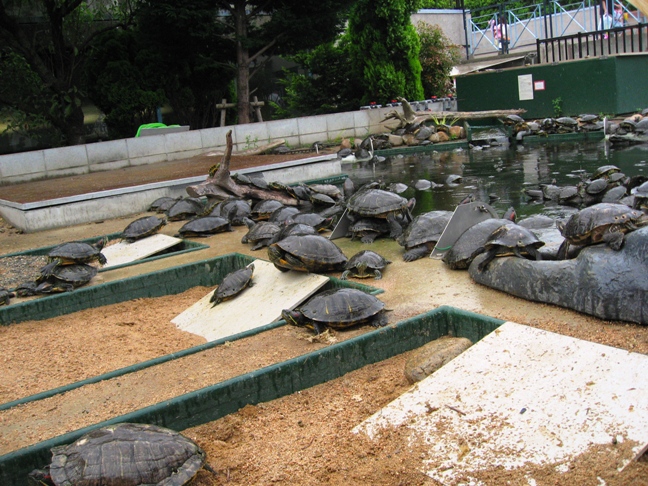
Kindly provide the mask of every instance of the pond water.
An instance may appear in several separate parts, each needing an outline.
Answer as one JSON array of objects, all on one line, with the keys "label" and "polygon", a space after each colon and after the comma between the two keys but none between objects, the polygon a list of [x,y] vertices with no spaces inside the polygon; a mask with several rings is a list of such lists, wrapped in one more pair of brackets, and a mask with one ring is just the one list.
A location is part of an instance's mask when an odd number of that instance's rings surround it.
[{"label": "pond water", "polygon": [[[492,147],[481,150],[457,149],[446,151],[433,151],[406,156],[402,155],[391,156],[376,164],[368,163],[343,164],[342,172],[348,175],[356,185],[371,181],[380,181],[387,185],[398,182],[406,184],[410,187],[401,195],[407,198],[415,197],[417,201],[414,214],[435,210],[453,210],[459,202],[471,193],[480,201],[487,202],[501,214],[513,205],[519,218],[541,213],[557,218],[564,218],[576,209],[549,202],[545,203],[532,200],[523,192],[527,188],[538,188],[538,184],[547,184],[553,181],[559,186],[574,185],[594,172],[598,167],[609,164],[616,165],[628,176],[648,174],[648,145],[639,145],[619,147],[610,145],[604,141],[571,142],[552,142]],[[420,191],[413,188],[414,183],[422,178],[443,186]],[[445,181],[450,174],[462,175],[463,179],[459,185],[449,186]],[[499,198],[491,203],[490,194]]]}]

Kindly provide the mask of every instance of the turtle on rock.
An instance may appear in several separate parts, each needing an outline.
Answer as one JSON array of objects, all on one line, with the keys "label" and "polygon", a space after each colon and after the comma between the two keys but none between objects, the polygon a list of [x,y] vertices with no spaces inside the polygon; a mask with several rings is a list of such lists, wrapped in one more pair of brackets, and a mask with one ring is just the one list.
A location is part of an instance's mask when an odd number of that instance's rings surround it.
[{"label": "turtle on rock", "polygon": [[34,470],[29,475],[37,484],[55,486],[69,486],[73,485],[96,486],[114,485],[125,486],[152,485],[181,486],[188,484],[202,467],[214,472],[206,463],[206,453],[193,441],[175,431],[154,425],[130,423],[119,423],[90,431],[71,444],[52,448],[53,457],[48,468]]},{"label": "turtle on rock", "polygon": [[541,256],[537,249],[545,244],[534,235],[529,229],[511,222],[501,226],[492,232],[484,244],[473,253],[472,258],[474,259],[481,253],[486,252],[486,255],[477,267],[480,272],[486,270],[491,261],[498,256],[505,256],[514,255],[518,257],[523,258],[528,255],[537,260],[541,260]]}]

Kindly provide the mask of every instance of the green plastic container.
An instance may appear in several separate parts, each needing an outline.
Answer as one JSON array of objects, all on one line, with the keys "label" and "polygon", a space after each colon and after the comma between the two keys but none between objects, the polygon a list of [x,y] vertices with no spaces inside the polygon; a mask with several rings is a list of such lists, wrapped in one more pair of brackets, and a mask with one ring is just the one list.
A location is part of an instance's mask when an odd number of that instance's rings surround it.
[{"label": "green plastic container", "polygon": [[272,365],[128,414],[56,437],[5,455],[0,457],[0,483],[4,486],[21,486],[25,484],[28,473],[49,463],[51,459],[50,448],[70,443],[92,430],[109,425],[124,422],[148,423],[163,426],[179,431],[215,420],[234,412],[249,404],[256,404],[276,399],[339,377],[349,372],[416,348],[445,335],[464,337],[476,342],[500,326],[504,321],[446,306],[442,306],[429,312],[330,346],[278,364]]}]

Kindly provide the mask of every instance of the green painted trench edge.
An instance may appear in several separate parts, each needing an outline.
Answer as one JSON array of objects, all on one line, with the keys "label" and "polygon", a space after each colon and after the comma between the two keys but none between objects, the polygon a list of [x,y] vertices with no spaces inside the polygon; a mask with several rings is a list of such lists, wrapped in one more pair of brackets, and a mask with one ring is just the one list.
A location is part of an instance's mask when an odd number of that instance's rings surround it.
[{"label": "green painted trench edge", "polygon": [[[245,338],[286,324],[285,320],[279,320],[261,327],[240,333],[221,339],[213,341],[132,365],[63,386],[48,390],[16,400],[0,404],[0,411],[7,410],[16,406],[48,398],[80,388],[84,386],[108,380],[164,363],[202,352],[223,344]],[[330,276],[328,282],[322,287],[321,291],[342,288],[355,288],[373,295],[378,295],[385,290],[353,282],[345,281]]]},{"label": "green painted trench edge", "polygon": [[442,306],[426,313],[278,364],[272,365],[166,401],[23,448],[0,457],[0,483],[4,486],[21,486],[25,484],[28,473],[49,463],[51,459],[50,448],[70,443],[94,429],[122,422],[151,423],[180,431],[219,419],[244,407],[276,399],[316,385],[321,384],[367,365],[381,361],[416,348],[445,335],[465,337],[475,343],[501,325],[505,321],[447,306]]},{"label": "green painted trench edge", "polygon": [[[152,261],[171,256],[179,255],[190,252],[209,248],[209,245],[188,240],[182,238],[182,241],[163,251],[155,255],[132,262],[126,263],[105,268],[98,268],[99,272],[109,271],[138,264]],[[28,255],[33,256],[42,256],[46,255],[53,249],[60,245],[52,245],[29,250],[0,255],[0,264],[3,258]],[[107,238],[108,240],[121,239],[121,233],[112,233],[107,235],[80,240],[79,241],[90,244],[94,244],[104,238]]]}]

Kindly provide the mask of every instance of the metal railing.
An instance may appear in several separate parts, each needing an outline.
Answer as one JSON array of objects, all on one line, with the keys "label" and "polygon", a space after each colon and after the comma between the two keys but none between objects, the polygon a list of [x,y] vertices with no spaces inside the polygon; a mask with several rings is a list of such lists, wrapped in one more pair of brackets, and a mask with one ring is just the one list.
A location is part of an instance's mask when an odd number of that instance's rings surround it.
[{"label": "metal railing", "polygon": [[[499,51],[499,46],[494,34],[494,28],[502,17],[506,18],[509,41],[507,46],[509,50],[524,47],[532,49],[538,40],[547,40],[573,36],[579,33],[593,33],[601,31],[600,0],[584,0],[568,3],[561,3],[557,0],[544,0],[544,2],[524,7],[513,7],[513,1],[492,6],[475,9],[467,12],[465,24],[468,30],[467,49],[467,57],[472,57],[476,54],[487,54]],[[624,21],[631,25],[646,23],[645,17],[639,12],[623,6]]]},{"label": "metal railing", "polygon": [[608,55],[641,52],[648,52],[648,24],[642,23],[638,24],[606,30],[599,30],[591,32],[580,32],[576,34],[545,39],[537,39],[536,44],[536,62],[543,63],[548,63]]}]

